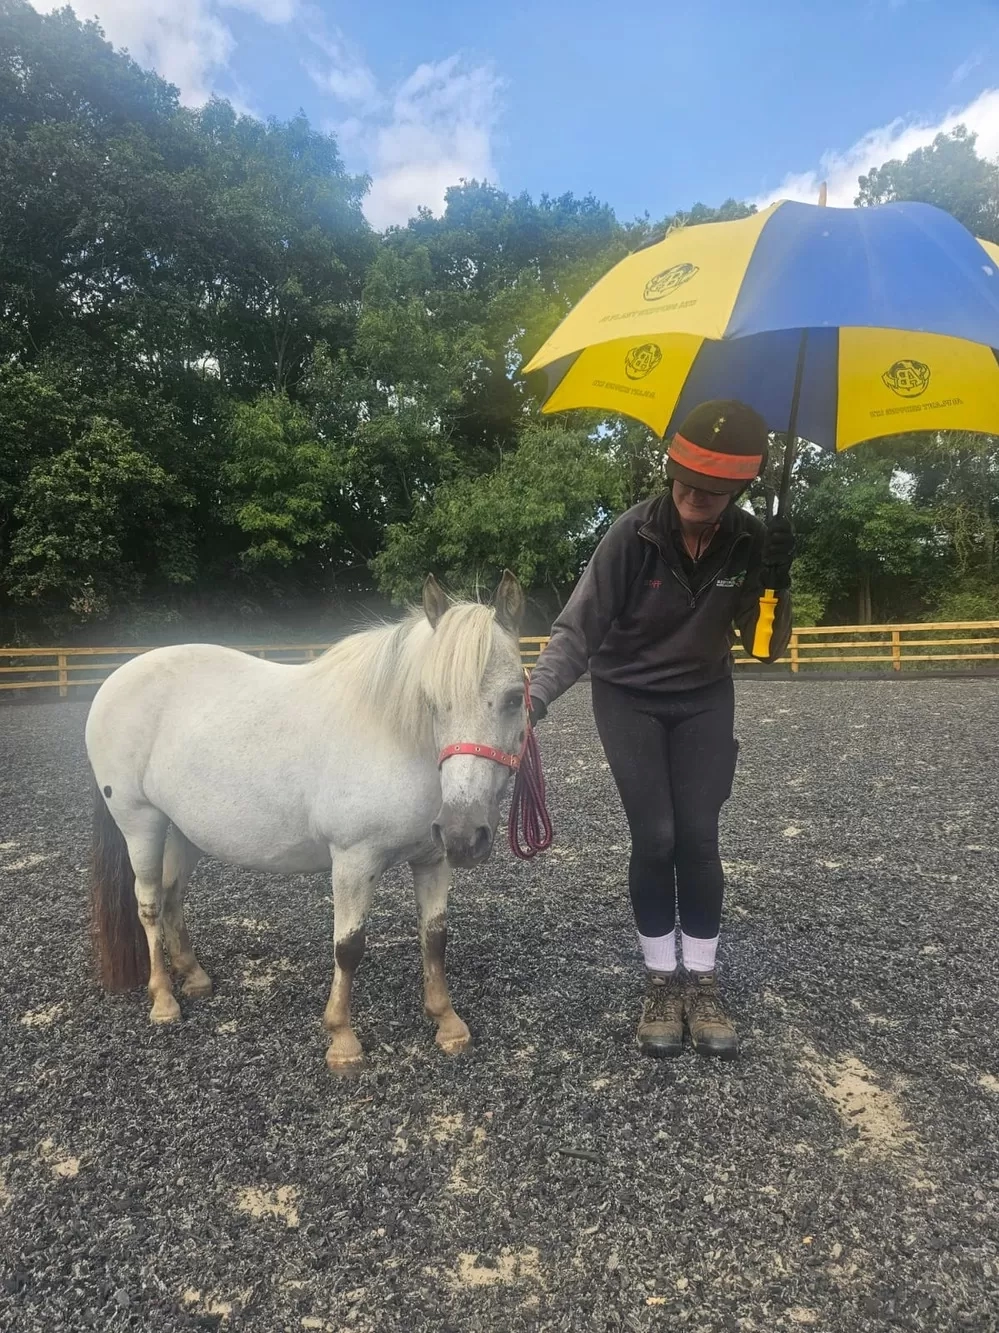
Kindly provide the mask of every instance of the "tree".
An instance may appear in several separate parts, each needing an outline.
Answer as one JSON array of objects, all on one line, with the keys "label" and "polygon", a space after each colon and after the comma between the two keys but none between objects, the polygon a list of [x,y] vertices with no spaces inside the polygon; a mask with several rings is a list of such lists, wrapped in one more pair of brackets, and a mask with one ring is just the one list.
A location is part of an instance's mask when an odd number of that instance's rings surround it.
[{"label": "tree", "polygon": [[389,528],[384,551],[373,562],[382,587],[398,601],[414,599],[427,572],[434,571],[453,591],[467,593],[492,586],[503,569],[510,568],[543,602],[548,611],[558,607],[616,512],[622,508],[621,472],[606,446],[588,434],[558,426],[531,425],[523,431],[518,449],[504,456],[497,469],[484,478],[461,477],[445,484],[418,506],[412,522]]},{"label": "tree", "polygon": [[79,622],[105,617],[120,599],[135,599],[154,580],[163,587],[190,582],[193,572],[190,548],[179,536],[174,514],[189,499],[165,471],[137,450],[132,435],[118,424],[97,417],[70,447],[35,465],[28,474],[15,510],[19,525],[10,546],[10,556],[4,579],[6,590],[16,604],[33,604],[60,622],[67,609]]},{"label": "tree", "polygon": [[938,134],[931,145],[915,150],[904,161],[895,159],[859,177],[859,191],[855,201],[858,206],[874,205],[897,200],[913,200],[933,204],[951,213],[976,236],[994,242],[999,240],[999,165],[979,156],[976,147],[978,136],[959,125],[949,134]]},{"label": "tree", "polygon": [[938,540],[932,515],[894,490],[895,468],[890,458],[852,451],[842,456],[813,458],[801,471],[802,485],[794,503],[795,522],[800,534],[800,556],[796,564],[796,581],[804,590],[819,594],[826,606],[835,609],[847,623],[872,624],[875,608],[885,620],[902,605],[912,613],[919,609],[920,597],[939,574],[944,553]]},{"label": "tree", "polygon": [[229,489],[224,515],[242,533],[241,563],[244,569],[271,574],[282,567],[312,565],[305,577],[312,581],[335,554],[334,544],[339,531],[336,516],[340,492],[340,473],[334,455],[317,439],[309,417],[283,394],[266,394],[251,403],[236,406],[229,432],[230,455],[223,467],[223,477]]}]

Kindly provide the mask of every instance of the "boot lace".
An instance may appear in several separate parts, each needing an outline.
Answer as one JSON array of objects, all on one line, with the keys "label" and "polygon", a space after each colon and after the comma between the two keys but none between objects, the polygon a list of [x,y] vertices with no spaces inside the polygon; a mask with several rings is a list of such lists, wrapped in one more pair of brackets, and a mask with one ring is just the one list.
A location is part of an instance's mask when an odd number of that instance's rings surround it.
[{"label": "boot lace", "polygon": [[678,978],[674,976],[668,979],[665,983],[659,984],[650,981],[645,1002],[644,1020],[649,1023],[654,1022],[667,1022],[676,1018],[676,1004],[680,994]]},{"label": "boot lace", "polygon": [[689,1006],[690,1016],[701,1022],[728,1025],[728,1020],[721,1003],[716,981],[713,977],[709,980],[694,980],[689,991]]}]

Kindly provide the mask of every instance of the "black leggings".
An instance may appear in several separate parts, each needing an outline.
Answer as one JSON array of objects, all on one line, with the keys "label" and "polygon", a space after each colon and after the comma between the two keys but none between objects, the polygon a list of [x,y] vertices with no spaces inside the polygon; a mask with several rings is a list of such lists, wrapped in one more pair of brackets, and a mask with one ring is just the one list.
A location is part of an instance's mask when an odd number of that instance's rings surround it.
[{"label": "black leggings", "polygon": [[670,694],[640,695],[596,679],[592,681],[593,708],[598,732],[623,803],[632,838],[629,885],[637,929],[650,938],[668,934],[675,929],[677,904],[682,929],[688,936],[709,939],[719,934],[724,884],[718,844],[718,825],[721,808],[731,792],[738,749],[734,736],[734,687],[731,676],[703,688]]}]

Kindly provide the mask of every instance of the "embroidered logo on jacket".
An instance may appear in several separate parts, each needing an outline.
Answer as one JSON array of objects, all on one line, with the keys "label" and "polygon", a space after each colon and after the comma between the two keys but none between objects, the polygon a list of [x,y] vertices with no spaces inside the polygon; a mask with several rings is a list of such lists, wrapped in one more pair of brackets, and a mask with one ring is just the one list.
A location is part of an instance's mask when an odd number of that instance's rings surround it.
[{"label": "embroidered logo on jacket", "polygon": [[734,588],[741,587],[745,580],[745,572],[735,576],[724,578],[720,578],[716,580],[716,586],[723,588]]},{"label": "embroidered logo on jacket", "polygon": [[662,579],[651,579],[645,581],[645,586],[656,590],[662,586]]}]

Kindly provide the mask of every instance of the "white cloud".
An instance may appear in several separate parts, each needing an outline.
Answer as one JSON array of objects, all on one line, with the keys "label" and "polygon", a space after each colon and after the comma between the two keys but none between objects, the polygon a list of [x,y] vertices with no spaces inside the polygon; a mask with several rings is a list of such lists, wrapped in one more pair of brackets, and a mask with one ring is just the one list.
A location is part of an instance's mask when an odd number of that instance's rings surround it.
[{"label": "white cloud", "polygon": [[376,229],[407,222],[422,206],[439,213],[444,205],[447,188],[469,178],[497,180],[492,141],[499,118],[501,82],[490,67],[470,65],[457,54],[437,62],[424,62],[391,92],[383,91],[365,61],[340,37],[319,36],[312,37],[330,62],[321,70],[310,66],[310,73],[318,86],[342,103],[351,114],[340,120],[330,119],[327,126],[337,134],[344,152],[372,176],[372,185],[364,206],[367,218]]},{"label": "white cloud", "polygon": [[492,139],[499,115],[500,82],[488,67],[464,68],[457,55],[440,62],[421,65],[398,89],[393,100],[389,121],[378,129],[374,139],[371,167],[373,182],[364,210],[375,228],[406,221],[421,205],[438,213],[443,207],[447,188],[463,179],[497,179],[492,152]]},{"label": "white cloud", "polygon": [[961,83],[977,68],[985,61],[985,51],[977,51],[970,56],[955,69],[951,79],[952,84]]},{"label": "white cloud", "polygon": [[917,149],[930,144],[939,133],[948,133],[961,123],[978,135],[977,152],[985,158],[999,157],[999,89],[988,89],[962,108],[952,110],[935,122],[897,119],[889,124],[870,131],[846,150],[824,153],[817,170],[788,174],[777,189],[760,196],[754,201],[763,208],[778,199],[793,199],[816,203],[820,182],[828,183],[828,205],[844,207],[852,206],[858,192],[857,177],[891,159],[903,159]]},{"label": "white cloud", "polygon": [[273,24],[289,23],[297,11],[299,0],[30,0],[36,10],[48,13],[69,3],[81,20],[98,19],[108,39],[117,47],[124,47],[141,66],[150,67],[178,88],[183,102],[188,105],[201,105],[211,96],[214,78],[228,66],[236,41],[220,14],[226,8],[237,8]]},{"label": "white cloud", "polygon": [[316,28],[309,34],[312,42],[323,54],[325,60],[321,66],[311,62],[306,67],[314,83],[325,93],[359,111],[370,112],[377,110],[384,103],[376,78],[360,54],[339,31],[331,32]]},{"label": "white cloud", "polygon": [[295,18],[299,10],[298,0],[219,0],[223,7],[242,10],[273,24],[286,24]]}]

